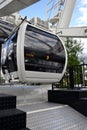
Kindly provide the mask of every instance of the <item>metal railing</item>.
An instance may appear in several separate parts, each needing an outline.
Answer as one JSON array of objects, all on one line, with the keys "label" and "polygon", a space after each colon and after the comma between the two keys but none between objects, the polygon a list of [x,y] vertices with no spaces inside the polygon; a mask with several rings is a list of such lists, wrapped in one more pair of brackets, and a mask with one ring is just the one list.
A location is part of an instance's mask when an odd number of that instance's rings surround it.
[{"label": "metal railing", "polygon": [[78,65],[72,66],[68,68],[67,69],[65,74],[62,79],[58,84],[57,87],[60,88],[68,88],[72,89],[77,88],[77,89],[87,87],[87,64],[80,64],[82,65]]}]

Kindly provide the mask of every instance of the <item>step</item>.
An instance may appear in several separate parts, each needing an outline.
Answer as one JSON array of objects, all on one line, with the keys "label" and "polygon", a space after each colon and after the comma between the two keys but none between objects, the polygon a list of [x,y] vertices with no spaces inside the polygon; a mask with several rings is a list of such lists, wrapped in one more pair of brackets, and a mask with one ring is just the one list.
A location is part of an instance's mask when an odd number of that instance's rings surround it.
[{"label": "step", "polygon": [[80,99],[82,98],[86,98],[87,96],[87,90],[72,90],[66,89],[68,90],[48,90],[48,101],[51,102],[61,103],[66,104],[70,104],[74,102],[76,102]]},{"label": "step", "polygon": [[87,98],[80,98],[82,99],[78,99],[80,100],[76,102],[69,105],[72,107],[76,110],[80,112],[82,114],[87,117]]},{"label": "step", "polygon": [[0,110],[3,110],[16,108],[16,96],[5,94],[0,93]]},{"label": "step", "polygon": [[[0,130],[21,130],[22,129],[27,130],[26,126],[26,112],[20,111],[22,110],[14,109],[10,109],[8,110],[0,110]],[[25,127],[26,129],[24,129]]]},{"label": "step", "polygon": [[70,90],[66,89],[68,90],[48,90],[48,102],[52,102],[57,103],[66,104],[70,106],[82,114],[87,117],[87,90]]},{"label": "step", "polygon": [[[24,108],[27,112],[27,127],[31,129],[32,130],[87,130],[87,118],[86,118],[76,111],[67,105],[65,105],[54,103],[48,103],[42,102],[44,103],[35,103],[36,107],[34,110],[32,107],[35,107],[31,105],[33,104],[27,104],[25,108],[25,106],[24,104],[24,107],[22,106],[22,110],[24,110]],[[27,109],[26,109],[27,106],[29,108]],[[42,109],[41,107],[42,105]],[[32,109],[30,109],[31,107]],[[43,107],[44,106],[46,107]]]}]

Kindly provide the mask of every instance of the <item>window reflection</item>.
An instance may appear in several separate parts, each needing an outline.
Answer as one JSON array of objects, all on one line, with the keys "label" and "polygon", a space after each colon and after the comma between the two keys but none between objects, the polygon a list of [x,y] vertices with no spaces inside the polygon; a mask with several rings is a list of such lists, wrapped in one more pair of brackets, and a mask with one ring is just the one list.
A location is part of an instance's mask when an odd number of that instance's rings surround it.
[{"label": "window reflection", "polygon": [[1,60],[2,68],[4,75],[6,72],[10,72],[17,71],[17,64],[16,55],[16,51],[17,37],[17,32],[15,33],[3,44],[2,49],[2,55],[1,58],[2,56]]},{"label": "window reflection", "polygon": [[61,42],[58,38],[58,37],[54,35],[44,31],[40,30],[29,25],[28,25],[26,29],[24,45],[24,49],[25,65],[25,69],[31,71],[37,71],[46,72],[61,73],[64,67],[65,61],[65,52],[63,46]]}]

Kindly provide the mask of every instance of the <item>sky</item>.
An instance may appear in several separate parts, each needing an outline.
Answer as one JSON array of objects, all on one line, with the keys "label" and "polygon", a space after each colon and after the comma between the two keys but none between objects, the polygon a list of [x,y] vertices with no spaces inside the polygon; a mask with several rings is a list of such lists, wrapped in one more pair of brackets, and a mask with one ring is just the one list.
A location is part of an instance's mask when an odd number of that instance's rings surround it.
[{"label": "sky", "polygon": [[[70,24],[70,27],[81,26],[87,26],[87,0],[76,0],[76,4],[73,12]],[[40,1],[36,3],[31,6],[24,9],[20,11],[21,16],[26,16],[30,19],[32,19],[34,17],[38,17],[44,20],[46,20],[47,16],[46,11],[47,6],[46,6],[49,0],[40,0]],[[81,39],[81,40],[84,45],[84,49],[83,53],[86,53],[87,55],[87,39]]]},{"label": "sky", "polygon": [[[87,25],[87,0],[76,0],[76,4],[74,10],[71,21],[70,26],[78,26],[83,25],[81,26],[86,25]],[[42,18],[40,19],[46,20],[46,10],[47,6],[46,6],[49,0],[40,0],[40,1],[24,9],[20,11],[20,13],[22,16],[26,16],[30,19],[36,16],[37,17]]]},{"label": "sky", "polygon": [[83,26],[87,25],[87,0],[77,0],[74,10],[71,21],[70,25],[71,23],[71,26]]},{"label": "sky", "polygon": [[38,17],[44,20],[46,19],[46,5],[48,0],[39,0],[41,1],[37,2],[34,4],[20,11],[20,13],[22,16],[26,16],[31,19],[31,18],[36,17]]}]

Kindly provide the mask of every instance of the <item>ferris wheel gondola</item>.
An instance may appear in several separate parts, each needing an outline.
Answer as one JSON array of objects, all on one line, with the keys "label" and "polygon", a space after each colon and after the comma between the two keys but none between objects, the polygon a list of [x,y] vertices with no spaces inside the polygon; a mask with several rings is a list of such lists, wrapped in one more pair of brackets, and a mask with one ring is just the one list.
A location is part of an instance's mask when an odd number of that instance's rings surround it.
[{"label": "ferris wheel gondola", "polygon": [[55,83],[60,81],[63,76],[66,69],[67,63],[67,55],[65,47],[63,43],[60,38],[56,35],[50,32],[45,31],[32,25],[25,21],[20,25],[20,26],[5,42],[2,47],[2,54],[1,58],[2,68],[3,73],[7,79],[12,80],[12,79],[17,80],[23,83]]}]

